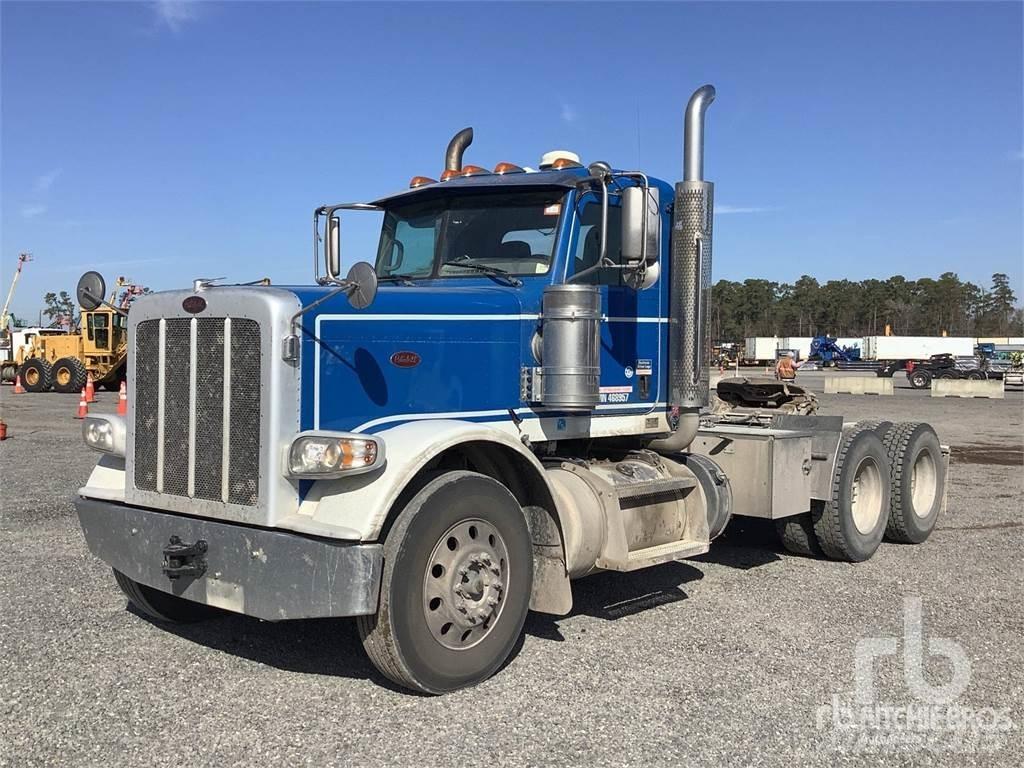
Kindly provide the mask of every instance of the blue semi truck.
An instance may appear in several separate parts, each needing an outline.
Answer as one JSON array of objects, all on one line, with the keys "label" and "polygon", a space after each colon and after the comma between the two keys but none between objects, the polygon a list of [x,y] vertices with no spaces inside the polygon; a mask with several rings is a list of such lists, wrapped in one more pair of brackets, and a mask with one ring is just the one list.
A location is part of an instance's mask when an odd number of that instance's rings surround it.
[{"label": "blue semi truck", "polygon": [[[599,571],[627,572],[705,553],[734,514],[775,520],[787,550],[849,561],[868,559],[884,539],[923,542],[944,505],[948,453],[927,424],[857,423],[760,407],[774,383],[730,382],[730,407],[710,409],[708,315],[710,305],[713,186],[703,176],[704,118],[715,89],[705,85],[693,94],[684,113],[684,179],[675,185],[561,151],[546,154],[536,170],[503,161],[491,171],[463,162],[473,131],[463,129],[449,142],[441,178],[415,177],[405,191],[373,202],[318,206],[313,215],[314,284],[302,286],[220,285],[197,279],[189,289],[143,296],[131,312],[127,417],[91,416],[83,423],[84,442],[102,455],[75,503],[86,540],[138,611],[156,621],[196,621],[227,610],[273,621],[317,617],[356,616],[366,652],[380,671],[400,686],[435,694],[474,684],[497,671],[515,647],[529,609],[562,616],[572,610],[572,581]],[[340,217],[384,213],[376,259],[342,270]],[[85,286],[79,296],[84,306],[98,303],[102,288]]]}]

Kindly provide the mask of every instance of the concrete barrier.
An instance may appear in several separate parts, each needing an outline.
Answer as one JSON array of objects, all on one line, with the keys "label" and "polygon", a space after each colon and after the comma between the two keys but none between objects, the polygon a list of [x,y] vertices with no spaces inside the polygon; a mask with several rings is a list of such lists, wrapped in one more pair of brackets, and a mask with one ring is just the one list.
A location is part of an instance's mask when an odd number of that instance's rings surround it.
[{"label": "concrete barrier", "polygon": [[1004,399],[1005,395],[1003,381],[999,380],[945,379],[933,379],[931,386],[931,397],[940,397],[985,398],[998,399]]},{"label": "concrete barrier", "polygon": [[859,376],[830,376],[825,378],[825,394],[854,394],[894,395],[894,383],[891,377]]}]

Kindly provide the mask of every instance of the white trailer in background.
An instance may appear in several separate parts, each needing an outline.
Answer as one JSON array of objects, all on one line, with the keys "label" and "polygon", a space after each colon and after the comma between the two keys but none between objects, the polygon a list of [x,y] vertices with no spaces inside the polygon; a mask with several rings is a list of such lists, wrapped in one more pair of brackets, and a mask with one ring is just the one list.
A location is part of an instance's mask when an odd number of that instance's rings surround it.
[{"label": "white trailer in background", "polygon": [[776,358],[776,354],[779,347],[779,338],[774,336],[772,337],[748,337],[745,339],[744,354],[744,362],[753,364],[774,362]]},{"label": "white trailer in background", "polygon": [[810,352],[812,337],[784,337],[779,340],[778,347],[779,350],[793,350],[799,360],[806,360],[810,356]]},{"label": "white trailer in background", "polygon": [[892,360],[915,359],[922,360],[938,354],[947,354],[957,357],[968,357],[974,355],[974,339],[970,337],[929,337],[869,336],[863,338],[862,358],[873,360]]}]

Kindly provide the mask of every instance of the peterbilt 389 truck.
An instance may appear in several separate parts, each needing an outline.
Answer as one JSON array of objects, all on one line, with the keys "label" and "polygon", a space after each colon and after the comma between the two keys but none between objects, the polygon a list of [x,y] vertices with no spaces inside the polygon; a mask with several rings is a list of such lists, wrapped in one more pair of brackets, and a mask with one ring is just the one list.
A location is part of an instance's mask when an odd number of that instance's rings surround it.
[{"label": "peterbilt 389 truck", "polygon": [[[84,441],[103,455],[75,502],[89,550],[106,563],[137,611],[157,621],[196,621],[227,610],[271,621],[318,617],[355,617],[368,655],[385,677],[412,690],[439,694],[479,682],[497,671],[515,648],[529,610],[565,616],[573,606],[572,581],[600,571],[628,572],[706,553],[734,514],[775,520],[787,550],[848,561],[870,558],[882,541],[923,542],[944,505],[948,452],[928,425],[860,422],[744,405],[743,392],[790,385],[730,381],[730,407],[709,409],[708,321],[714,188],[703,176],[704,117],[716,91],[707,85],[694,92],[684,112],[684,180],[674,184],[560,151],[546,154],[537,170],[502,162],[491,171],[462,162],[473,131],[461,130],[449,143],[441,178],[415,177],[407,190],[372,202],[318,206],[313,215],[314,285],[291,287],[211,284],[139,297],[129,318],[128,416],[90,416],[83,425]],[[383,221],[375,263],[358,262],[342,278],[341,217],[381,210]]]}]

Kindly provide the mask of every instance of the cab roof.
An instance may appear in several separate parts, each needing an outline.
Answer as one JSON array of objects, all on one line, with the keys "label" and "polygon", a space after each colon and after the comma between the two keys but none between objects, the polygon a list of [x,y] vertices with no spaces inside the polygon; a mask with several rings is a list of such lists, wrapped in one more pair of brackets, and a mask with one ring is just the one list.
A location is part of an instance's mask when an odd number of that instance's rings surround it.
[{"label": "cab roof", "polygon": [[442,182],[436,182],[412,189],[408,189],[376,200],[371,204],[384,208],[415,200],[420,201],[451,194],[466,193],[487,189],[497,190],[516,189],[574,188],[590,176],[585,168],[572,168],[559,170],[505,174],[484,174],[466,177],[458,177]]}]

